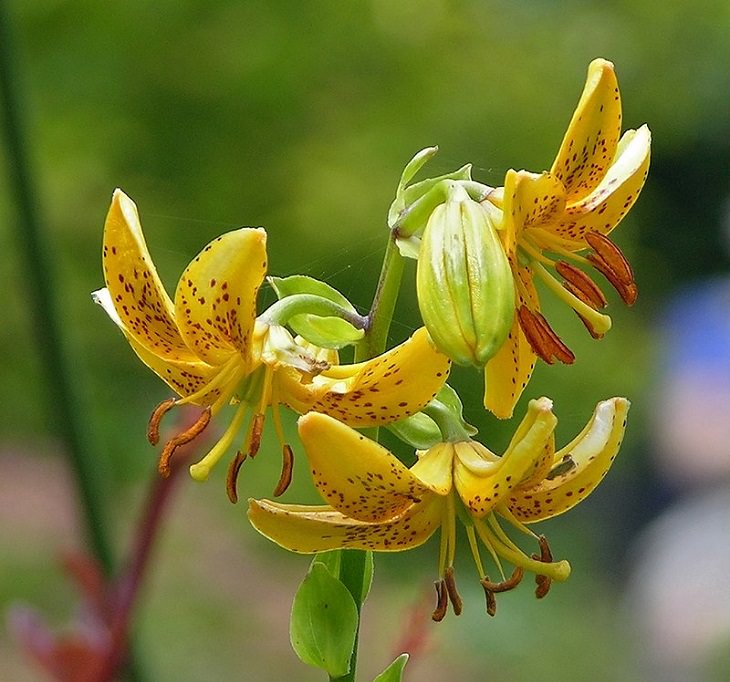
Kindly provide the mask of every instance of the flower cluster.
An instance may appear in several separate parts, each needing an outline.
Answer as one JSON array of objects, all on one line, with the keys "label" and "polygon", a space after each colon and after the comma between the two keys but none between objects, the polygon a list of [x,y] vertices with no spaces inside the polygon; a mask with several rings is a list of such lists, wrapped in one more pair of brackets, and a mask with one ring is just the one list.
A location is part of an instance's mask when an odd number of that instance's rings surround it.
[{"label": "flower cluster", "polygon": [[[336,289],[307,277],[267,278],[279,299],[265,311],[257,308],[258,293],[267,277],[266,232],[260,228],[242,228],[222,235],[206,246],[184,270],[171,300],[157,274],[143,236],[135,204],[120,190],[115,191],[104,228],[103,261],[106,287],[93,294],[140,357],[176,394],[152,410],[148,438],[156,445],[163,416],[174,407],[190,403],[198,408],[198,420],[166,441],[160,454],[159,471],[167,476],[176,451],[229,414],[211,449],[189,469],[193,478],[204,481],[217,461],[234,448],[227,476],[227,494],[235,503],[240,465],[259,451],[266,416],[269,411],[282,451],[282,472],[273,496],[283,494],[291,480],[294,452],[282,428],[281,409],[299,413],[298,435],[316,487],[326,504],[310,506],[249,499],[249,521],[264,535],[290,551],[312,553],[348,548],[395,552],[419,546],[440,529],[436,621],[463,608],[455,580],[457,518],[462,523],[490,614],[496,611],[496,594],[517,586],[526,572],[534,573],[538,598],[571,573],[567,560],[554,560],[547,540],[530,529],[530,524],[569,511],[600,483],[620,449],[629,403],[624,397],[600,401],[585,429],[560,450],[553,441],[557,420],[548,397],[532,401],[501,457],[473,438],[477,431],[463,421],[459,396],[446,384],[452,363],[480,367],[485,379],[484,407],[500,418],[510,418],[538,360],[571,363],[575,355],[542,315],[537,283],[571,306],[595,339],[608,332],[607,298],[589,271],[601,273],[626,304],[634,303],[638,291],[629,262],[609,236],[635,202],[647,176],[651,136],[646,126],[621,134],[621,103],[613,64],[599,58],[589,65],[587,82],[552,167],[540,173],[508,170],[502,187],[491,188],[472,179],[470,165],[436,178],[411,182],[436,148],[421,151],[405,168],[388,219],[392,251],[385,264],[406,257],[417,258],[415,283],[423,326],[390,350],[384,347],[399,281],[385,267],[372,309],[363,315]],[[356,429],[386,426],[415,452],[411,465]],[[536,543],[536,554],[527,555],[505,530],[506,523]],[[481,555],[484,548],[494,564],[496,579],[488,577]],[[339,362],[343,352],[352,354],[353,362]]]}]

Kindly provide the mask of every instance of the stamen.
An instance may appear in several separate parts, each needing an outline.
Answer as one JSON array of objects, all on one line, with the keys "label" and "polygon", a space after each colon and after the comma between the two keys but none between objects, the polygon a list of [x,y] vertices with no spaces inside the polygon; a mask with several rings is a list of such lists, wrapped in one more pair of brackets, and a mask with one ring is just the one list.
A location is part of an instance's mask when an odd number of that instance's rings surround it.
[{"label": "stamen", "polygon": [[246,458],[246,454],[238,450],[234,459],[229,464],[226,481],[226,489],[229,500],[234,504],[236,504],[238,500],[237,487],[237,481],[240,469]]},{"label": "stamen", "polygon": [[535,353],[548,364],[553,364],[553,357],[566,364],[572,364],[575,359],[574,354],[562,341],[540,313],[530,311],[527,306],[523,305],[518,310],[518,320],[528,342]]},{"label": "stamen", "polygon": [[471,552],[479,575],[484,576],[485,574],[481,559],[474,527],[470,525],[465,527]]},{"label": "stamen", "polygon": [[288,444],[284,444],[282,448],[282,468],[281,475],[273,494],[274,497],[279,497],[285,492],[291,483],[293,470],[294,458],[292,449]]},{"label": "stamen", "polygon": [[487,546],[491,545],[498,554],[514,565],[537,574],[548,574],[551,578],[561,581],[566,580],[570,574],[570,564],[566,561],[544,563],[540,559],[530,558],[512,542],[503,532],[499,536],[480,519],[475,521],[475,527],[480,538]]},{"label": "stamen", "polygon": [[248,436],[248,441],[246,446],[247,454],[254,459],[260,448],[265,421],[265,413],[261,412],[254,415]]},{"label": "stamen", "polygon": [[500,582],[492,582],[486,574],[480,582],[484,590],[486,599],[486,609],[488,615],[493,616],[496,614],[496,593],[503,592],[513,589],[521,582],[524,572],[522,568],[516,567],[508,580],[504,580]]},{"label": "stamen", "polygon": [[238,408],[231,422],[223,435],[203,459],[190,467],[190,474],[195,480],[202,481],[207,480],[212,468],[220,459],[231,444],[236,435],[240,429],[249,406],[245,403],[241,403]]},{"label": "stamen", "polygon": [[208,406],[201,414],[197,421],[190,427],[184,431],[170,439],[166,444],[160,457],[158,465],[158,471],[165,478],[169,476],[170,472],[170,460],[172,456],[177,448],[190,442],[198,436],[209,424],[211,417],[211,410]]},{"label": "stamen", "polygon": [[515,567],[512,574],[509,579],[498,582],[492,582],[487,575],[480,581],[485,590],[488,590],[494,593],[506,592],[517,587],[522,580],[524,575],[524,570],[520,567]]},{"label": "stamen", "polygon": [[163,401],[155,407],[149,419],[147,433],[148,440],[152,445],[156,445],[159,441],[159,429],[161,420],[163,417],[177,402],[175,398],[170,398]]},{"label": "stamen", "polygon": [[[537,574],[535,577],[536,586],[535,594],[536,598],[541,599],[547,595],[550,589],[552,580],[548,575]],[[553,556],[547,540],[545,536],[541,535],[538,538],[540,550],[540,555],[532,554],[533,558],[546,563],[553,561]]]},{"label": "stamen", "polygon": [[633,305],[638,295],[638,291],[631,266],[619,248],[606,236],[596,231],[586,232],[585,238],[587,242],[595,252],[587,255],[588,260],[601,272],[616,290],[624,302],[628,305]]},{"label": "stamen", "polygon": [[569,290],[552,275],[539,263],[532,262],[531,266],[533,270],[554,294],[561,300],[573,309],[581,318],[585,320],[596,333],[600,334],[604,334],[611,328],[611,319],[606,315],[598,312],[592,305],[585,302],[578,296],[573,293]]},{"label": "stamen", "polygon": [[[484,586],[484,583],[482,582],[484,589],[486,600],[486,610],[488,615],[493,617],[496,613],[497,604],[496,601],[495,593],[491,590]],[[484,578],[488,581],[488,576]]]},{"label": "stamen", "polygon": [[581,299],[585,303],[598,310],[604,308],[607,304],[607,299],[596,283],[582,270],[565,261],[559,261],[555,263],[555,270],[566,280],[563,284],[571,293]]},{"label": "stamen", "polygon": [[437,595],[437,605],[432,614],[432,620],[436,622],[442,621],[446,614],[448,605],[448,594],[444,579],[434,582]]},{"label": "stamen", "polygon": [[444,577],[444,581],[447,593],[452,605],[454,613],[457,616],[461,614],[463,607],[463,601],[458,592],[455,581],[453,566],[449,566],[446,570]]}]

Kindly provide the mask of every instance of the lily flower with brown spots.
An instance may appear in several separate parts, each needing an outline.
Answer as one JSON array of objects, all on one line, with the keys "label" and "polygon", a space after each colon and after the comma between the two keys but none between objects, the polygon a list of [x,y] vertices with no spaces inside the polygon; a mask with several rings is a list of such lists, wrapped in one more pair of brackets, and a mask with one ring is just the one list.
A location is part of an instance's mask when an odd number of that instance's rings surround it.
[{"label": "lily flower with brown spots", "polygon": [[231,422],[208,454],[190,468],[193,477],[204,481],[215,464],[243,432],[240,448],[229,468],[227,487],[230,499],[236,500],[236,479],[243,459],[258,452],[266,411],[271,406],[274,426],[283,450],[283,468],[276,494],[283,492],[291,477],[292,451],[285,441],[278,407],[282,404],[302,413],[313,409],[329,414],[354,427],[372,427],[396,421],[419,411],[437,394],[449,374],[450,360],[434,348],[426,329],[419,329],[402,344],[367,362],[341,365],[333,364],[337,355],[296,340],[284,326],[268,322],[265,315],[257,319],[256,299],[267,269],[266,234],[262,228],[243,228],[226,233],[208,244],[181,274],[173,302],[167,294],[147,249],[135,204],[120,190],[115,191],[106,221],[103,242],[103,262],[106,287],[94,293],[94,298],[117,324],[140,359],[171,387],[178,397],[164,401],[152,413],[148,437],[154,445],[158,440],[160,419],[174,406],[191,403],[202,408],[199,421],[166,443],[159,462],[160,473],[168,475],[170,459],[177,447],[193,440],[226,405],[237,405]]},{"label": "lily flower with brown spots", "polygon": [[[329,416],[310,412],[299,419],[299,434],[307,455],[314,483],[328,505],[311,506],[276,503],[268,500],[249,500],[249,518],[254,527],[266,537],[292,552],[311,553],[343,548],[396,552],[420,546],[440,527],[439,578],[436,584],[438,602],[432,618],[442,620],[450,601],[457,616],[462,607],[454,576],[457,518],[464,524],[467,538],[487,602],[487,612],[492,616],[496,605],[495,594],[516,587],[526,570],[536,575],[536,596],[545,596],[552,580],[565,581],[571,572],[568,561],[554,561],[547,541],[525,525],[567,512],[596,488],[610,467],[621,445],[629,402],[619,397],[600,402],[588,424],[572,442],[556,452],[553,433],[557,422],[549,398],[530,401],[527,413],[501,458],[481,444],[452,430],[452,437],[418,454],[418,460],[410,469],[384,447]],[[529,557],[504,531],[500,518],[536,541],[540,552]],[[484,570],[479,545],[484,546],[497,567],[501,579],[492,582]],[[509,578],[504,572],[502,560],[515,567]]]},{"label": "lily flower with brown spots", "polygon": [[540,174],[511,170],[506,173],[505,186],[489,194],[485,199],[503,211],[500,233],[514,276],[517,297],[515,318],[508,339],[486,367],[485,407],[501,418],[509,418],[531,375],[538,356],[550,365],[556,360],[570,364],[575,356],[543,317],[534,280],[538,279],[576,312],[594,338],[601,338],[611,326],[611,319],[600,311],[607,305],[606,297],[585,269],[591,267],[601,272],[628,306],[636,300],[637,290],[631,268],[618,247],[608,237],[636,201],[647,175],[650,157],[650,132],[646,125],[621,135],[621,102],[613,64],[598,58],[589,65],[586,84],[551,170]]}]

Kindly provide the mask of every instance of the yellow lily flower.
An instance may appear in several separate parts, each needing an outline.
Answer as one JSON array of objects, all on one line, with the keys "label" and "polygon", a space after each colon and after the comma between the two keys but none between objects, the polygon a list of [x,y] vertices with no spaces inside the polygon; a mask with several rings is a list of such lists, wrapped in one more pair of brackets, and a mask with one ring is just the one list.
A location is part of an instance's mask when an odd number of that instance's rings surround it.
[{"label": "yellow lily flower", "polygon": [[517,292],[516,315],[508,339],[486,367],[485,407],[501,418],[509,418],[531,375],[538,356],[551,365],[555,360],[572,364],[574,355],[542,316],[534,278],[538,279],[577,313],[594,338],[600,338],[611,326],[610,317],[598,311],[606,306],[606,299],[600,288],[582,268],[593,267],[603,274],[627,304],[632,305],[638,293],[631,268],[619,249],[607,236],[619,223],[637,199],[648,172],[651,136],[646,124],[621,136],[621,102],[613,64],[598,58],[589,65],[586,84],[551,170],[540,174],[511,170],[506,174],[505,186],[492,192],[486,199],[503,211],[500,234],[513,272]]},{"label": "yellow lily flower", "polygon": [[[530,401],[528,412],[501,458],[473,439],[441,443],[420,454],[417,462],[409,468],[382,446],[329,416],[311,412],[299,418],[299,433],[308,458],[314,483],[328,505],[312,506],[276,503],[268,500],[249,500],[249,520],[259,532],[291,552],[312,553],[342,548],[398,552],[421,545],[440,527],[441,534],[437,607],[433,615],[435,621],[444,617],[449,599],[457,615],[462,609],[454,578],[457,516],[464,524],[471,552],[486,596],[488,613],[494,614],[496,593],[517,586],[525,570],[536,574],[538,598],[546,595],[551,580],[564,581],[571,573],[568,561],[553,561],[547,541],[524,525],[552,517],[572,508],[598,486],[620,448],[629,402],[616,397],[599,403],[589,423],[571,443],[555,452],[553,432],[557,421],[548,398]],[[540,555],[527,556],[505,532],[498,519],[502,518],[539,543]],[[485,573],[480,555],[480,542],[488,550],[502,577],[493,583]],[[506,579],[501,559],[516,567],[511,577]]]},{"label": "yellow lily flower", "polygon": [[190,469],[193,477],[202,481],[234,441],[249,417],[241,448],[229,468],[227,486],[230,498],[236,501],[235,481],[244,457],[255,455],[259,447],[265,412],[271,406],[275,429],[283,448],[284,466],[277,492],[283,492],[291,475],[292,449],[285,443],[278,407],[281,403],[301,413],[314,409],[332,415],[354,427],[370,427],[396,421],[419,411],[437,394],[449,374],[450,360],[434,348],[425,328],[417,330],[406,342],[365,363],[334,366],[326,353],[294,339],[286,328],[256,319],[256,297],[267,270],[266,233],[262,228],[243,228],[226,233],[208,244],[182,273],[173,302],[167,294],[148,252],[135,203],[120,190],[115,191],[106,221],[103,242],[103,262],[106,287],[93,295],[123,332],[136,354],[179,396],[162,402],[151,415],[149,441],[157,443],[161,417],[175,405],[192,404],[203,408],[199,421],[167,442],[160,458],[160,473],[168,475],[170,459],[177,447],[194,439],[227,404],[237,404],[231,423],[209,453]]}]

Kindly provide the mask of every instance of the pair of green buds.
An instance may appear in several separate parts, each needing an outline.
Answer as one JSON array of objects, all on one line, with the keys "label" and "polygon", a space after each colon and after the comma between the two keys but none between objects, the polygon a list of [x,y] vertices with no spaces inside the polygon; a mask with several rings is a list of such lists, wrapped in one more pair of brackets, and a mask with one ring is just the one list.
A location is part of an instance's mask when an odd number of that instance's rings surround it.
[{"label": "pair of green buds", "polygon": [[[437,347],[458,364],[483,367],[504,343],[512,326],[515,312],[515,287],[510,265],[498,233],[498,227],[502,221],[502,212],[488,201],[480,202],[492,189],[471,180],[469,166],[446,176],[405,187],[413,171],[412,163],[419,167],[437,151],[434,147],[418,154],[407,167],[391,212],[392,223],[402,254],[416,256],[414,245],[418,240],[417,263],[417,294],[422,319]],[[422,194],[414,202],[408,194]],[[396,211],[398,203],[405,204],[401,212]],[[424,214],[430,211],[424,226]]]}]

